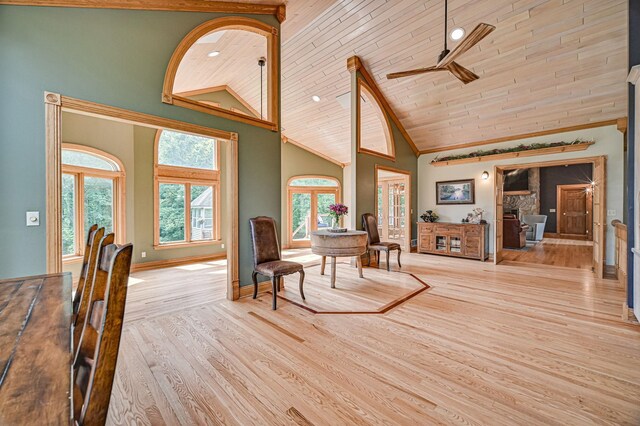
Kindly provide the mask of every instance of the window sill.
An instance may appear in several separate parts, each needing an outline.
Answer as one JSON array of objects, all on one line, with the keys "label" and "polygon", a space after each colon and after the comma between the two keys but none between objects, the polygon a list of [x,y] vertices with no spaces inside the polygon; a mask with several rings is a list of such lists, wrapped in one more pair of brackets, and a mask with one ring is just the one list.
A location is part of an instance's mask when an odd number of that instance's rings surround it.
[{"label": "window sill", "polygon": [[158,245],[154,245],[154,250],[177,249],[181,248],[185,248],[205,246],[216,246],[224,243],[220,240],[207,240],[205,241],[187,242],[167,243]]},{"label": "window sill", "polygon": [[73,256],[63,257],[63,264],[68,264],[73,263],[82,262],[84,258],[84,256],[76,255],[71,255]]}]

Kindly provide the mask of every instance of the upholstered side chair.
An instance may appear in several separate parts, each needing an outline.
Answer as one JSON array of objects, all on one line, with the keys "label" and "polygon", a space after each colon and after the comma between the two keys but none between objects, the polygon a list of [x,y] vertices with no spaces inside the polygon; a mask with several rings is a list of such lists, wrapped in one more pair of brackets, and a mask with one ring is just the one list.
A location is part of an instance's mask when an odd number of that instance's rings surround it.
[{"label": "upholstered side chair", "polygon": [[362,222],[363,228],[367,233],[368,237],[367,246],[367,251],[368,267],[370,264],[372,249],[376,254],[376,259],[379,266],[380,251],[387,253],[386,254],[386,263],[387,271],[390,271],[390,252],[397,249],[397,259],[398,265],[401,269],[401,247],[398,243],[390,242],[381,242],[379,236],[377,219],[372,213],[366,213],[362,215]]},{"label": "upholstered side chair", "polygon": [[256,299],[258,291],[257,275],[259,274],[270,278],[272,282],[273,301],[271,306],[274,311],[277,307],[277,293],[280,289],[280,281],[281,277],[295,273],[299,273],[299,289],[302,300],[305,299],[303,288],[305,274],[304,269],[302,264],[294,262],[281,260],[281,254],[277,234],[275,220],[269,217],[261,216],[250,219],[251,234],[253,251],[254,270],[252,276],[254,286],[253,299]]}]

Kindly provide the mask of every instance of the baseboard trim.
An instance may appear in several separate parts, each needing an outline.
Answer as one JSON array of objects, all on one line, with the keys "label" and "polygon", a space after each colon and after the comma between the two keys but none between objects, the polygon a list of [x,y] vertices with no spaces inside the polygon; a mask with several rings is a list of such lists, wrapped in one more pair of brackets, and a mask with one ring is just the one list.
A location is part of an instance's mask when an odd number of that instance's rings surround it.
[{"label": "baseboard trim", "polygon": [[158,269],[183,265],[193,263],[216,260],[226,259],[226,253],[221,253],[221,254],[198,256],[194,256],[164,260],[131,264],[131,272],[137,272],[147,270]]},{"label": "baseboard trim", "polygon": [[543,238],[548,238],[563,239],[572,240],[587,241],[591,241],[591,239],[586,235],[569,234],[565,234],[553,233],[546,232],[543,234]]},{"label": "baseboard trim", "polygon": [[[240,298],[251,297],[253,296],[253,291],[254,287],[253,284],[250,285],[241,286],[239,296]],[[264,281],[258,283],[258,295],[268,292],[272,291],[272,285],[271,281]],[[285,287],[284,286],[284,279],[281,283],[281,288]]]},{"label": "baseboard trim", "polygon": [[622,308],[622,320],[629,323],[638,325],[639,324],[638,319],[636,319],[633,309],[629,308],[628,304],[624,301]]}]

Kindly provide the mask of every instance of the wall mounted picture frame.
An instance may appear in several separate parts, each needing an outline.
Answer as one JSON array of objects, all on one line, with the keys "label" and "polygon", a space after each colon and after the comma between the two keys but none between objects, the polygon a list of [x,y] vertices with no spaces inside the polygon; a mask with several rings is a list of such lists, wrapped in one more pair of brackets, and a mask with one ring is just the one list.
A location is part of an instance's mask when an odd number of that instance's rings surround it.
[{"label": "wall mounted picture frame", "polygon": [[442,181],[436,182],[436,204],[441,205],[471,204],[475,204],[475,179],[462,179],[464,180]]}]

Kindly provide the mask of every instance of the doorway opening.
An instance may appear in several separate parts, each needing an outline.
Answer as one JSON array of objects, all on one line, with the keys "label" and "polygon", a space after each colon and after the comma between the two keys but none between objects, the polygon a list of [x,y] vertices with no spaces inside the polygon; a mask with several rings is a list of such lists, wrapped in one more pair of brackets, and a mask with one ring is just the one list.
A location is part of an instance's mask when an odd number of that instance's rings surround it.
[{"label": "doorway opening", "polygon": [[504,166],[496,166],[495,194],[496,212],[495,252],[494,259],[496,263],[503,261],[518,262],[583,269],[595,272],[598,277],[603,277],[605,261],[605,196],[606,192],[604,172],[606,157],[592,157],[587,158]]},{"label": "doorway opening", "polygon": [[339,181],[335,178],[323,176],[297,176],[290,179],[287,186],[288,190],[288,235],[290,248],[310,248],[310,234],[314,231],[328,228],[332,226],[329,206],[341,202]]},{"label": "doorway opening", "polygon": [[[181,268],[216,269],[203,284],[213,285],[230,300],[239,298],[238,268],[237,141],[236,134],[71,98],[52,93],[45,93],[46,121],[47,201],[47,273],[68,271],[78,275],[83,262],[83,252],[89,226],[95,223],[114,233],[116,243],[133,242],[135,249],[132,271],[155,269],[170,266]],[[172,133],[164,146],[158,144],[158,135],[162,132]],[[140,280],[133,277],[128,285],[140,284]],[[174,164],[176,159],[187,163]],[[173,274],[181,272],[172,268]]]},{"label": "doorway opening", "polygon": [[376,198],[376,213],[378,221],[378,232],[382,241],[394,242],[400,244],[403,251],[408,252],[410,248],[411,229],[410,220],[410,172],[378,166],[376,166]]}]

